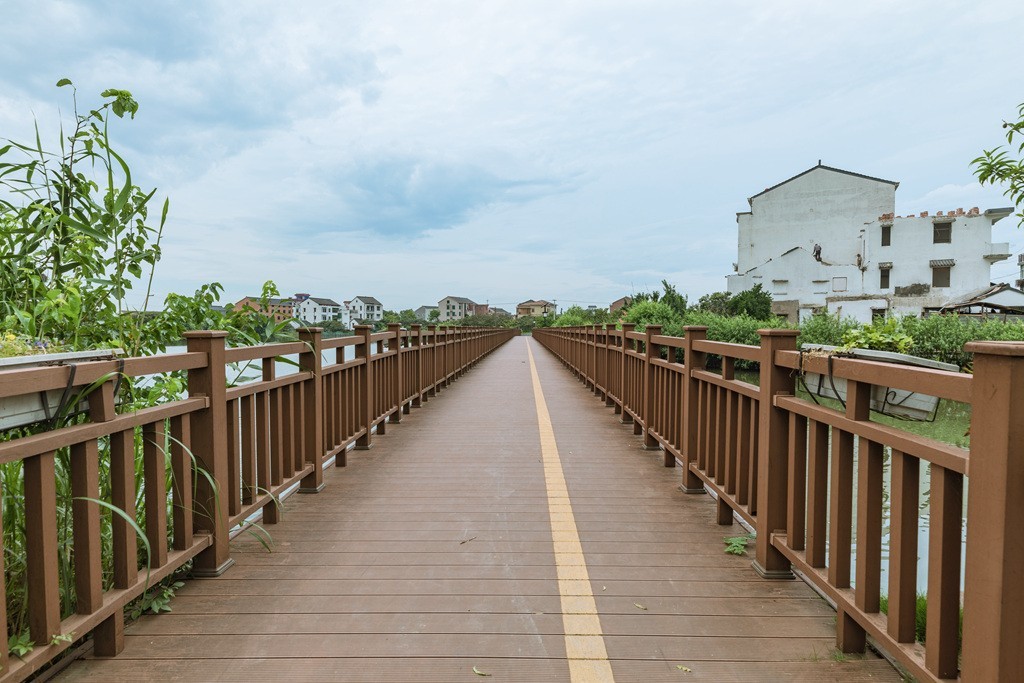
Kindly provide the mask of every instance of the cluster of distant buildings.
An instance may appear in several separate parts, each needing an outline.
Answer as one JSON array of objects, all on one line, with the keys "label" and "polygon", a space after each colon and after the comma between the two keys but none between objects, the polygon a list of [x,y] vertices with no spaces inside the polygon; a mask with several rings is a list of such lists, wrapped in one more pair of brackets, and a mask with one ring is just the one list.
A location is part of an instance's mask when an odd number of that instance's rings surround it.
[{"label": "cluster of distant buildings", "polygon": [[1024,312],[1024,258],[1019,259],[1023,272],[1015,287],[990,283],[991,266],[1010,257],[1009,243],[992,243],[992,225],[1014,212],[1013,208],[954,210],[903,216],[895,215],[895,182],[826,166],[820,164],[748,198],[749,211],[738,213],[738,255],[733,274],[727,276],[728,292],[735,294],[760,285],[773,298],[773,312],[795,323],[821,310],[866,322],[878,316],[950,312],[981,314]]},{"label": "cluster of distant buildings", "polygon": [[278,322],[296,319],[315,326],[329,321],[338,321],[348,328],[361,321],[373,322],[382,320],[384,311],[383,304],[372,296],[358,296],[340,303],[330,298],[314,297],[307,293],[298,293],[290,298],[271,298],[266,301],[266,308],[259,296],[246,296],[231,307],[238,312],[247,308],[264,314]]},{"label": "cluster of distant buildings", "polygon": [[[246,296],[230,307],[237,311],[248,309],[260,312],[278,322],[295,319],[311,325],[319,325],[329,321],[337,321],[349,329],[360,323],[371,323],[384,320],[384,305],[375,297],[363,295],[338,303],[335,299],[313,296],[307,293],[297,293],[289,298],[269,298],[265,303],[259,296]],[[555,315],[556,304],[543,300],[529,300],[518,304],[514,314],[502,308],[478,303],[466,297],[446,296],[435,305],[422,305],[414,311],[416,318],[428,322],[443,322],[463,319],[471,316],[488,315],[515,317]]]}]

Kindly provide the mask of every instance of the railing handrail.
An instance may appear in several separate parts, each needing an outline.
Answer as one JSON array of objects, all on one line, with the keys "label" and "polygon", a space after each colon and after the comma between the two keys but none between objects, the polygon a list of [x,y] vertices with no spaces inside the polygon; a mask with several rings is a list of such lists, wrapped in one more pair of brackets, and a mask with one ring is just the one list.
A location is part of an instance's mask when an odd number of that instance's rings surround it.
[{"label": "railing handrail", "polygon": [[[113,657],[123,647],[124,605],[191,560],[196,576],[216,576],[232,565],[229,542],[233,527],[262,512],[264,524],[277,523],[276,499],[297,486],[298,492],[315,493],[324,486],[323,471],[331,458],[343,467],[349,447],[365,448],[412,407],[418,407],[519,331],[507,328],[401,328],[392,324],[387,331],[374,334],[368,326],[357,327],[356,336],[323,341],[321,328],[300,328],[300,341],[226,349],[224,331],[186,332],[187,353],[75,363],[75,367],[61,366],[0,371],[0,398],[36,395],[41,391],[95,386],[88,398],[89,421],[0,443],[0,464],[22,462],[24,469],[28,610],[27,618],[34,650],[17,659],[9,659],[7,647],[0,647],[0,682],[24,680],[72,644],[59,635],[74,632],[74,641],[92,632],[96,654]],[[74,546],[75,614],[62,614],[59,582],[55,453],[69,447],[74,506]],[[131,377],[187,370],[188,398],[118,415],[114,398],[118,374]],[[103,585],[100,528],[99,452],[101,439],[110,453],[111,500],[101,501],[125,514],[113,514],[113,585]],[[150,559],[147,572],[139,572],[137,534],[127,519],[137,518],[136,499],[142,500]],[[256,361],[263,377],[227,388],[226,365]],[[299,354],[299,371],[276,377],[275,360],[289,354]],[[137,429],[142,432],[142,490],[135,492]],[[8,641],[6,601],[0,604],[1,641]],[[323,363],[323,351],[337,349],[337,363]],[[343,359],[346,348],[355,347],[356,359]],[[167,501],[173,501],[169,520]]]},{"label": "railing handrail", "polygon": [[[837,646],[845,652],[862,650],[867,635],[920,680],[1024,680],[1024,664],[1017,651],[1024,628],[1024,588],[1019,569],[1024,562],[1024,496],[1008,487],[1024,480],[1024,461],[1017,452],[1024,441],[1024,343],[979,341],[964,348],[974,354],[974,375],[797,351],[792,330],[762,330],[759,347],[707,340],[705,327],[688,327],[683,338],[666,337],[656,326],[641,334],[626,324],[621,331],[610,327],[535,328],[534,335],[643,437],[645,448],[663,447],[666,465],[683,464],[683,491],[712,491],[718,498],[719,523],[729,524],[736,513],[757,529],[756,570],[766,578],[787,578],[791,566],[838,605]],[[869,420],[872,385],[981,405],[971,412],[971,449],[962,448]],[[932,468],[927,646],[915,645],[918,489],[922,460]],[[888,617],[879,614],[881,524],[884,450],[892,448],[892,525]],[[846,401],[841,411],[795,397],[795,375],[803,370],[845,382]],[[968,475],[978,480],[968,502],[962,664],[959,669],[960,577],[963,478]],[[734,380],[736,361],[760,363],[760,386]],[[709,353],[722,357],[720,374],[705,367]],[[856,567],[851,561],[853,523],[858,530]],[[861,443],[857,472],[853,472],[855,438]],[[682,364],[669,351],[663,360],[662,349],[683,350]],[[855,479],[857,506],[853,508]]]}]

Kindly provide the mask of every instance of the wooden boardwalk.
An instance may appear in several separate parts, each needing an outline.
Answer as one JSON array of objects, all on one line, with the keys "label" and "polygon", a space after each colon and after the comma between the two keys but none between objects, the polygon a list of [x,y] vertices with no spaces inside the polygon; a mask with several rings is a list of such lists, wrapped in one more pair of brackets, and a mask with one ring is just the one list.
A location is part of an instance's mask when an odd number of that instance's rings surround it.
[{"label": "wooden boardwalk", "polygon": [[[630,429],[621,425],[550,354],[529,338],[518,338],[500,348],[455,385],[414,411],[366,451],[350,453],[347,468],[326,472],[331,484],[316,495],[294,495],[285,502],[282,522],[272,527],[273,553],[245,534],[234,541],[235,566],[219,578],[189,581],[174,600],[172,613],[144,618],[127,628],[125,651],[114,659],[85,658],[65,670],[60,680],[321,681],[555,681],[586,680],[648,681],[901,680],[885,661],[874,657],[834,661],[835,613],[802,582],[759,580],[747,558],[724,554],[723,536],[742,533],[741,527],[720,527],[710,498],[678,491],[679,471],[662,467],[662,454],[644,451]],[[537,410],[535,375],[547,408]]]}]

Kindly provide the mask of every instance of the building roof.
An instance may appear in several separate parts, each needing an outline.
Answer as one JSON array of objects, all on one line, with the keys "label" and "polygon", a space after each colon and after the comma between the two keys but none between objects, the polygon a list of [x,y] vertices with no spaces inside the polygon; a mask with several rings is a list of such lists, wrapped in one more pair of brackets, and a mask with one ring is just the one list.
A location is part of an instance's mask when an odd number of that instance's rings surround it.
[{"label": "building roof", "polygon": [[337,302],[333,300],[328,298],[312,297],[308,297],[309,299],[322,306],[330,306],[337,307],[341,306]]},{"label": "building roof", "polygon": [[476,303],[470,299],[464,297],[452,296],[447,296],[442,299],[442,301],[449,299],[453,300],[459,303],[476,305]]},{"label": "building roof", "polygon": [[939,309],[944,312],[949,312],[974,306],[981,306],[1008,313],[1024,312],[1024,292],[1005,283],[997,283],[968,294],[960,300],[947,302]]},{"label": "building roof", "polygon": [[358,299],[365,304],[378,305],[382,306],[381,302],[374,298],[369,296],[359,295],[352,300]]},{"label": "building roof", "polygon": [[823,165],[819,159],[818,165],[812,167],[802,172],[764,190],[748,198],[748,203],[752,203],[753,199],[772,191],[794,180],[810,173],[816,170],[821,169],[877,182],[894,185],[894,189],[898,187],[899,182],[870,176]]},{"label": "building roof", "polygon": [[554,306],[554,304],[550,302],[543,300],[529,300],[518,304],[517,308],[518,307],[537,306]]}]

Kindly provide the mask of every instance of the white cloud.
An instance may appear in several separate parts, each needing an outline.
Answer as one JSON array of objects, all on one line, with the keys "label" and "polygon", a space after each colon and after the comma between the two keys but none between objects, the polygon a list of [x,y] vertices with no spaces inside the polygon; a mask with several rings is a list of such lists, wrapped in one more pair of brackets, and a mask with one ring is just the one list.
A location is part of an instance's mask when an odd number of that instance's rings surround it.
[{"label": "white cloud", "polygon": [[[974,185],[966,163],[982,149],[1000,143],[998,125],[1024,96],[1007,90],[1004,74],[1022,71],[1015,29],[1024,13],[1016,3],[880,2],[825,4],[794,0],[769,4],[587,1],[306,3],[301,8],[262,1],[195,5],[63,2],[29,4],[0,29],[0,57],[9,65],[0,78],[0,135],[25,136],[31,109],[51,123],[60,97],[51,84],[64,74],[74,79],[84,100],[110,85],[134,91],[142,104],[138,120],[115,127],[140,183],[159,186],[173,203],[157,289],[189,291],[205,280],[221,280],[230,299],[255,292],[264,279],[274,278],[285,292],[308,291],[343,299],[358,291],[376,295],[390,307],[407,309],[452,293],[504,304],[534,297],[602,303],[668,278],[692,298],[723,287],[735,256],[735,211],[746,209],[745,198],[818,162],[901,181],[897,203],[901,212],[1001,204],[998,191]],[[49,52],[33,50],[41,26],[48,27]]]}]

